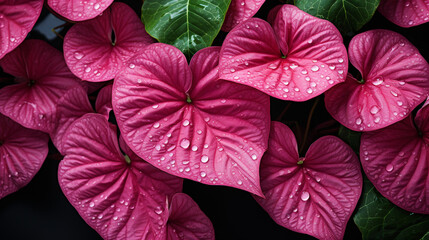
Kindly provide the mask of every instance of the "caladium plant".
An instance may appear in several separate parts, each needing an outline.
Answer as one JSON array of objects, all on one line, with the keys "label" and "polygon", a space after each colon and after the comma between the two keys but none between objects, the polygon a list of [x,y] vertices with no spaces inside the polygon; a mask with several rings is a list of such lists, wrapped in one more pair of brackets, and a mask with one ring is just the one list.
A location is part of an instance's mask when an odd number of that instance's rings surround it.
[{"label": "caladium plant", "polygon": [[[84,228],[104,239],[216,239],[314,239],[373,239],[411,236],[420,240],[428,237],[429,209],[427,139],[427,102],[429,87],[428,51],[422,29],[427,30],[427,2],[415,0],[403,1],[355,0],[341,1],[187,0],[158,1],[68,0],[29,1],[0,1],[0,222],[4,239],[50,239],[57,229],[62,232],[53,238],[67,239],[65,228],[77,233],[71,225],[59,223],[61,218],[49,219],[51,227],[35,227],[30,231],[22,230],[39,222],[26,224],[18,209],[39,209],[20,207],[24,200],[35,204],[35,198],[50,189],[46,183],[32,191],[47,172],[54,172],[53,183],[59,195],[46,197],[43,202],[60,202],[69,207]],[[58,38],[47,42],[38,32],[50,13],[66,22],[54,28]],[[46,204],[43,213],[54,208],[60,204]],[[69,237],[84,239],[83,235]]]}]

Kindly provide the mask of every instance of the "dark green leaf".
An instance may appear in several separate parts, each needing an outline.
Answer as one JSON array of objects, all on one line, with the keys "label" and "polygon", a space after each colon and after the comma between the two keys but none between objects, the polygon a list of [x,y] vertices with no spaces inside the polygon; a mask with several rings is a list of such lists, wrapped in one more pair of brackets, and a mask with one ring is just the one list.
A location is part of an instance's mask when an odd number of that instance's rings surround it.
[{"label": "dark green leaf", "polygon": [[358,209],[353,219],[355,223],[361,231],[363,239],[394,239],[399,240],[404,239],[408,240],[413,239],[428,239],[429,231],[429,215],[417,214],[408,212],[394,205],[380,194],[370,182],[367,178],[364,179],[363,194],[358,207]]},{"label": "dark green leaf", "polygon": [[196,52],[201,49],[210,46],[218,33],[223,22],[231,0],[145,0],[142,9],[142,19],[145,24],[146,29],[149,34],[160,42],[170,44],[178,48],[189,58]]},{"label": "dark green leaf", "polygon": [[341,139],[345,142],[350,146],[351,146],[353,150],[357,153],[359,153],[361,133],[353,131],[341,125],[339,129],[338,136]]},{"label": "dark green leaf", "polygon": [[380,0],[296,0],[295,5],[302,10],[314,16],[329,20],[343,33],[349,35],[357,31],[372,18],[373,15],[379,4]]}]

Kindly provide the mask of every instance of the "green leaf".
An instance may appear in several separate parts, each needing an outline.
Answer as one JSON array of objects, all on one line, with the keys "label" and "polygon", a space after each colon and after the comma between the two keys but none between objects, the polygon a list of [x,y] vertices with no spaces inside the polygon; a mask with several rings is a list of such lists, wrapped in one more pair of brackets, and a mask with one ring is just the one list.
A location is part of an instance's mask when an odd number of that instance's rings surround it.
[{"label": "green leaf", "polygon": [[348,145],[352,147],[353,150],[357,153],[359,153],[360,143],[361,132],[356,132],[349,129],[341,125],[338,132],[338,137],[348,144]]},{"label": "green leaf", "polygon": [[414,239],[429,239],[429,215],[417,214],[411,213],[398,207],[393,204],[379,193],[367,178],[364,178],[363,195],[358,206],[358,209],[353,219],[355,223],[361,231],[363,239],[392,239],[399,240],[403,239],[407,240]]},{"label": "green leaf", "polygon": [[199,50],[206,47],[210,46],[217,35],[222,25],[231,0],[145,0],[142,9],[142,20],[145,25],[146,31],[160,42],[170,44],[178,48],[189,58]]},{"label": "green leaf", "polygon": [[296,0],[295,5],[302,10],[314,16],[325,19],[330,21],[344,34],[350,35],[362,28],[372,17],[379,4],[380,0]]}]

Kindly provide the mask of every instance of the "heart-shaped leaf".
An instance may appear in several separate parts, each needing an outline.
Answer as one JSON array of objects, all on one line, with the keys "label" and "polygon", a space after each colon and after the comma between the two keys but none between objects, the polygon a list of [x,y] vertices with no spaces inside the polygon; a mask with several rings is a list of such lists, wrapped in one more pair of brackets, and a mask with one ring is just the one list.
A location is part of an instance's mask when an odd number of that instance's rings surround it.
[{"label": "heart-shaped leaf", "polygon": [[153,37],[163,43],[171,44],[179,49],[189,58],[199,50],[206,47],[210,46],[217,35],[221,27],[231,0],[145,0],[142,7],[142,19],[145,24],[147,32]]},{"label": "heart-shaped leaf", "polygon": [[72,124],[66,134],[64,139],[65,159],[60,163],[58,175],[60,185],[65,195],[84,220],[105,239],[153,239],[162,233],[161,229],[166,225],[168,216],[166,207],[173,194],[182,191],[182,180],[160,171],[136,156],[122,141],[120,145],[126,156],[122,154],[118,144],[115,126],[108,123],[104,116],[96,114],[87,114]]},{"label": "heart-shaped leaf", "polygon": [[361,142],[360,155],[363,168],[368,178],[374,185],[380,193],[396,205],[408,211],[418,213],[429,214],[429,178],[428,174],[429,168],[428,144],[429,130],[429,108],[426,106],[417,112],[415,121],[412,120],[411,116],[397,123],[382,129],[375,131],[367,132],[362,134]]},{"label": "heart-shaped leaf", "polygon": [[81,87],[77,87],[68,91],[59,99],[57,104],[56,119],[57,119],[56,126],[50,134],[53,143],[59,151],[60,153],[64,154],[64,150],[62,144],[63,137],[68,128],[73,122],[87,113],[93,112],[93,110],[85,90]]},{"label": "heart-shaped leaf", "polygon": [[347,71],[347,56],[345,47],[342,42],[342,37],[333,24],[325,20],[319,19],[308,14],[291,5],[284,5],[278,12],[272,29],[268,23],[259,19],[251,19],[239,25],[228,34],[222,46],[220,62],[220,78],[250,86],[279,99],[297,101],[304,101],[319,95],[339,82],[343,82]]},{"label": "heart-shaped leaf", "polygon": [[169,215],[167,227],[168,228],[167,233],[167,240],[178,240],[182,239],[191,240],[215,240],[214,230],[211,221],[207,217],[200,209],[196,203],[188,195],[181,193],[176,193],[173,197],[169,211]]},{"label": "heart-shaped leaf", "polygon": [[205,48],[193,56],[189,67],[185,57],[177,48],[164,44],[152,44],[139,54],[130,60],[129,65],[114,81],[113,92],[113,107],[120,130],[131,149],[156,167],[174,175],[208,184],[232,186],[260,195],[259,178],[259,162],[268,142],[269,120],[269,96],[249,87],[225,81],[219,80],[218,67],[219,47]]},{"label": "heart-shaped leaf", "polygon": [[0,0],[0,60],[5,55],[10,52],[23,42],[27,35],[31,30],[36,22],[41,12],[43,5],[43,0]]},{"label": "heart-shaped leaf", "polygon": [[221,30],[227,32],[231,30],[240,23],[243,22],[252,17],[256,14],[262,5],[264,4],[265,0],[231,0],[231,3],[226,14],[225,20],[222,26]]},{"label": "heart-shaped leaf", "polygon": [[426,98],[429,90],[429,65],[412,44],[399,34],[388,30],[371,30],[355,36],[349,44],[349,55],[351,63],[360,71],[363,79],[356,79],[349,74],[345,82],[338,85],[326,92],[325,103],[327,110],[335,119],[348,128],[355,131],[370,131],[382,128],[404,119],[412,110]]},{"label": "heart-shaped leaf", "polygon": [[291,130],[284,124],[277,122],[272,122],[268,149],[261,163],[261,185],[265,198],[255,197],[258,202],[278,224],[294,231],[311,235],[320,239],[342,239],[348,221],[356,205],[362,191],[362,177],[359,162],[357,157],[349,146],[336,137],[332,136],[325,136],[315,141],[309,148],[305,157],[299,159],[296,140]]},{"label": "heart-shaped leaf", "polygon": [[49,136],[39,131],[31,130],[23,127],[5,116],[0,114],[0,181],[0,199],[18,190],[28,184],[30,181],[39,170],[45,159],[48,153],[48,146]]},{"label": "heart-shaped leaf", "polygon": [[82,21],[94,18],[102,13],[112,4],[113,0],[87,0],[83,1],[79,0],[47,0],[48,6],[57,13],[66,18],[73,21]]},{"label": "heart-shaped leaf", "polygon": [[68,66],[75,75],[84,80],[95,82],[105,81],[113,79],[126,63],[134,54],[153,42],[152,38],[145,32],[144,26],[133,10],[127,5],[119,2],[114,4],[100,16],[91,20],[75,24],[67,33],[64,40],[64,55]]},{"label": "heart-shaped leaf", "polygon": [[70,71],[65,63],[62,53],[42,40],[26,40],[20,46],[0,60],[0,65],[4,71],[14,76],[14,80],[17,84],[7,86],[0,89],[0,113],[4,114],[25,127],[43,131],[48,133],[52,131],[55,125],[56,107],[57,102],[67,91],[76,87],[80,87],[80,80],[75,77]]},{"label": "heart-shaped leaf", "polygon": [[358,209],[353,218],[355,222],[362,234],[362,239],[366,240],[375,239],[424,239],[424,235],[429,235],[429,216],[427,215],[416,214],[408,212],[394,205],[379,193],[367,178],[364,178],[363,192],[363,196],[358,206]]},{"label": "heart-shaped leaf", "polygon": [[362,28],[373,16],[381,0],[335,0],[331,1],[319,0],[295,0],[295,5],[302,10],[314,16],[328,20],[337,26],[342,33],[351,34]]},{"label": "heart-shaped leaf", "polygon": [[402,27],[406,28],[416,26],[424,23],[429,22],[429,2],[422,0],[411,0],[407,1],[403,0],[381,0],[379,6],[378,11],[383,15],[390,21]]}]

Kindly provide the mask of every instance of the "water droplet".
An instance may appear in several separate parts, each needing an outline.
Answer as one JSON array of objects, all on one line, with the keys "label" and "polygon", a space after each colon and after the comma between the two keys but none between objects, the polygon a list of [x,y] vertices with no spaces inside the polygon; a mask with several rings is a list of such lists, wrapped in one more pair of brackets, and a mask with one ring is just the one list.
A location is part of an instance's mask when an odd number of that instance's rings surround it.
[{"label": "water droplet", "polygon": [[100,4],[98,3],[97,3],[94,5],[94,9],[97,10],[100,8]]},{"label": "water droplet", "polygon": [[187,139],[185,138],[181,140],[180,146],[185,149],[187,149],[190,145],[190,141]]},{"label": "water droplet", "polygon": [[206,172],[202,171],[200,174],[200,176],[204,178],[204,176],[205,178],[207,174],[206,173]]},{"label": "water droplet", "polygon": [[311,67],[311,70],[315,72],[319,70],[319,67],[315,65],[316,66]]},{"label": "water droplet", "polygon": [[401,101],[397,101],[398,106],[402,106],[403,104],[403,102]]},{"label": "water droplet", "polygon": [[159,206],[158,205],[155,209],[155,213],[159,215],[163,212],[163,209]]},{"label": "water droplet", "polygon": [[391,94],[395,97],[399,96],[397,95],[399,94],[393,91],[390,91]]},{"label": "water droplet", "polygon": [[129,68],[132,69],[134,69],[136,65],[132,63],[130,65],[129,63]]},{"label": "water droplet", "polygon": [[339,58],[338,61],[339,63],[343,63],[344,61],[344,59],[343,58]]},{"label": "water droplet", "polygon": [[383,83],[383,80],[381,78],[377,78],[376,80],[371,83],[376,86],[377,86]]},{"label": "water droplet", "polygon": [[335,67],[336,66],[332,65],[328,67],[332,70],[335,70]]},{"label": "water droplet", "polygon": [[182,124],[184,125],[182,126],[186,126],[185,127],[189,125],[190,123],[190,121],[185,119]]},{"label": "water droplet", "polygon": [[357,118],[356,121],[357,126],[358,125],[362,124],[362,119],[361,118]]},{"label": "water droplet", "polygon": [[232,73],[235,72],[235,69],[231,68],[233,69],[230,69],[231,74]]},{"label": "water droplet", "polygon": [[301,73],[305,75],[306,74],[308,73],[307,70],[304,69],[304,71],[303,69]]},{"label": "water droplet", "polygon": [[307,93],[311,94],[312,92],[313,94],[313,90],[310,88],[308,88],[307,91]]},{"label": "water droplet", "polygon": [[85,70],[86,73],[89,73],[91,70],[90,66],[89,68],[88,66]]},{"label": "water droplet", "polygon": [[255,154],[254,154],[250,157],[254,160],[258,159],[257,158],[257,155]]},{"label": "water droplet", "polygon": [[82,59],[84,55],[80,52],[75,52],[74,55],[74,57],[78,60]]},{"label": "water droplet", "polygon": [[203,155],[201,158],[201,162],[203,163],[207,163],[209,161],[209,157],[207,155]]},{"label": "water droplet", "polygon": [[242,185],[244,183],[240,180],[238,180],[237,183],[238,185]]},{"label": "water droplet", "polygon": [[302,201],[306,201],[310,198],[310,194],[306,191],[303,191],[301,195],[301,199]]},{"label": "water droplet", "polygon": [[373,114],[377,114],[379,111],[379,107],[374,105],[375,106],[371,107],[370,111],[372,115]]},{"label": "water droplet", "polygon": [[278,65],[273,63],[268,66],[269,69],[273,69],[274,70],[278,68]]},{"label": "water droplet", "polygon": [[310,44],[313,42],[313,41],[314,40],[310,39],[307,41],[309,45]]},{"label": "water droplet", "polygon": [[194,147],[193,145],[191,149],[193,150],[191,151],[195,151],[194,152],[198,150],[198,147],[194,145]]},{"label": "water droplet", "polygon": [[381,119],[380,117],[376,117],[374,120],[375,123],[379,123]]},{"label": "water droplet", "polygon": [[385,169],[387,169],[385,170],[389,172],[393,171],[394,167],[392,164],[388,164]]},{"label": "water droplet", "polygon": [[221,99],[220,102],[222,103],[226,103],[226,99]]},{"label": "water droplet", "polygon": [[94,207],[95,203],[94,205],[94,202],[90,202],[89,207],[92,207],[90,208]]},{"label": "water droplet", "polygon": [[292,70],[298,67],[298,65],[296,64],[291,64],[290,67]]},{"label": "water droplet", "polygon": [[156,123],[154,123],[153,127],[155,128],[159,128],[160,127],[160,123],[158,122]]}]

